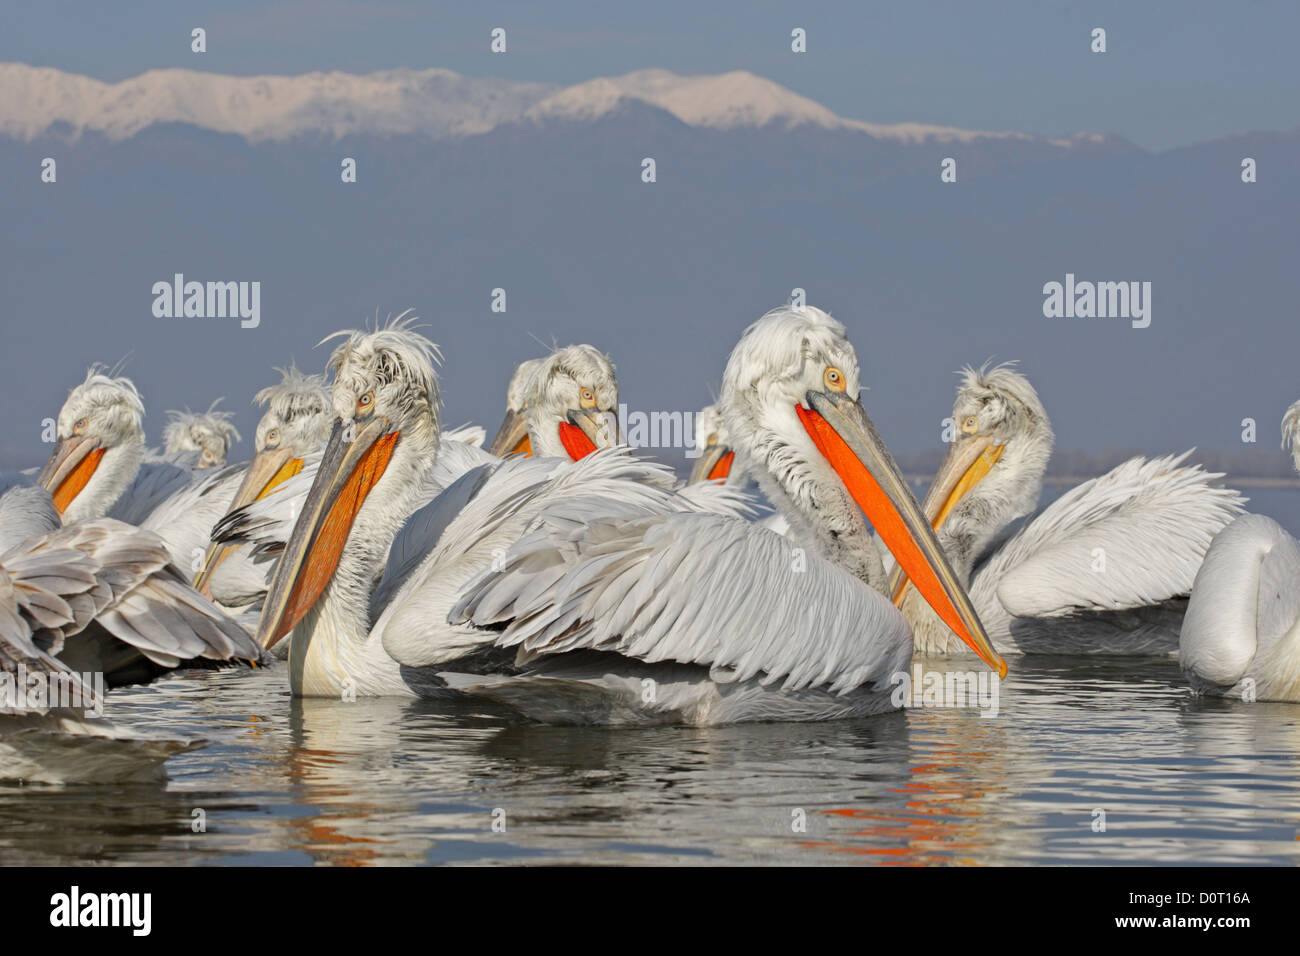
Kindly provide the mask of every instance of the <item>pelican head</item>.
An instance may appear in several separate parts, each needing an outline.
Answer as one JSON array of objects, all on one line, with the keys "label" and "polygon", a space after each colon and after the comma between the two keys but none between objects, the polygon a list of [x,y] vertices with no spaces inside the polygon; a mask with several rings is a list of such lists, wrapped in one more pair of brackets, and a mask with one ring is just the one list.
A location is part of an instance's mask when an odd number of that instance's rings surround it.
[{"label": "pelican head", "polygon": [[107,375],[101,366],[91,366],[81,384],[72,389],[58,416],[56,445],[37,481],[52,494],[55,506],[66,524],[105,515],[136,475],[144,452],[143,405],[139,392],[129,378]]},{"label": "pelican head", "polygon": [[768,313],[747,329],[730,356],[723,378],[722,407],[738,459],[752,471],[762,488],[792,519],[792,530],[827,557],[882,592],[887,586],[883,565],[862,519],[866,518],[939,616],[1000,675],[1006,672],[1005,662],[993,649],[963,587],[952,570],[932,530],[861,403],[858,358],[842,324],[820,309],[783,307]]},{"label": "pelican head", "polygon": [[[952,415],[954,437],[923,502],[925,513],[958,572],[967,583],[974,561],[1002,527],[1035,509],[1054,439],[1050,421],[1033,385],[1009,363],[963,368]],[[897,603],[901,603],[907,583],[896,570],[891,589]]]},{"label": "pelican head", "polygon": [[545,360],[538,358],[519,363],[509,383],[507,391],[507,410],[505,418],[489,448],[492,454],[500,456],[510,454],[531,455],[531,449],[525,412],[532,385],[532,377]]},{"label": "pelican head", "polygon": [[702,481],[722,481],[740,485],[744,479],[743,471],[734,465],[735,456],[730,441],[730,437],[720,408],[716,405],[707,405],[697,414],[695,420],[695,447],[699,452],[687,483],[693,484]]},{"label": "pelican head", "polygon": [[1296,401],[1288,408],[1282,420],[1282,447],[1291,451],[1294,468],[1300,472],[1300,401]]},{"label": "pelican head", "polygon": [[531,377],[531,387],[527,402],[528,431],[533,454],[545,457],[567,456],[576,460],[599,448],[610,447],[617,443],[617,426],[618,389],[614,365],[606,355],[590,345],[576,345],[557,350],[542,360]]},{"label": "pelican head", "polygon": [[[268,495],[283,482],[302,471],[304,457],[322,447],[328,437],[333,419],[332,398],[322,375],[306,375],[292,365],[287,369],[279,369],[281,381],[258,392],[253,399],[256,404],[268,408],[257,426],[255,437],[256,452],[228,509],[233,511]],[[236,548],[215,543],[209,547],[202,569],[195,580],[195,587],[210,597],[210,578],[220,564]]]},{"label": "pelican head", "polygon": [[201,453],[196,467],[203,468],[225,466],[230,446],[241,438],[232,421],[234,413],[215,410],[222,398],[217,398],[205,413],[193,413],[189,409],[168,411],[169,420],[163,430],[164,450],[167,455],[193,451]]},{"label": "pelican head", "polygon": [[441,404],[435,365],[439,354],[436,346],[412,327],[414,317],[406,312],[373,331],[340,332],[328,338],[344,338],[328,361],[335,378],[331,396],[334,419],[311,489],[271,579],[256,637],[265,649],[275,645],[316,603],[338,572],[341,558],[349,562],[348,585],[369,590],[372,574],[383,562],[387,546],[413,508],[420,492],[422,476],[436,456],[441,427]]}]

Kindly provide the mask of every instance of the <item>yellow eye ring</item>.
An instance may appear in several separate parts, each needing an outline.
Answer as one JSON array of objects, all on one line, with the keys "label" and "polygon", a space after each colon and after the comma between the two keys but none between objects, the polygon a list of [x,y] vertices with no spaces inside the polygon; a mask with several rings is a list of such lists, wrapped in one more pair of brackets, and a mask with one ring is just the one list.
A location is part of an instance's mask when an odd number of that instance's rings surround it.
[{"label": "yellow eye ring", "polygon": [[580,392],[580,402],[582,407],[594,407],[596,403],[596,398],[594,392],[589,388],[583,387]]},{"label": "yellow eye ring", "polygon": [[365,409],[370,407],[373,403],[374,399],[374,395],[373,390],[362,395],[357,402],[357,407],[360,409]]},{"label": "yellow eye ring", "polygon": [[847,384],[844,374],[837,367],[829,366],[825,370],[823,376],[824,383],[827,390],[834,392],[842,392],[846,390]]},{"label": "yellow eye ring", "polygon": [[974,434],[978,429],[978,422],[977,417],[972,415],[967,417],[963,422],[961,428],[962,432],[968,434]]},{"label": "yellow eye ring", "polygon": [[706,443],[709,446],[713,446],[717,444],[719,439],[719,435],[715,432],[710,434],[707,438]]}]

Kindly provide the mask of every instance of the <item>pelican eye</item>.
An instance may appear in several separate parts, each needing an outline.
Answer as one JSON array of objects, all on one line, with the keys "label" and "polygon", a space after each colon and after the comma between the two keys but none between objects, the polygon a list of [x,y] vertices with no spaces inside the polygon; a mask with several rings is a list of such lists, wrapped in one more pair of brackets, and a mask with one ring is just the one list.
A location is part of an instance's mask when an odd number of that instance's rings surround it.
[{"label": "pelican eye", "polygon": [[974,434],[978,429],[978,421],[976,416],[972,415],[965,418],[961,427],[964,434]]},{"label": "pelican eye", "polygon": [[713,446],[718,443],[719,437],[717,433],[713,432],[707,437],[706,444],[709,446]]},{"label": "pelican eye", "polygon": [[374,395],[373,391],[369,391],[361,396],[357,402],[357,409],[363,411],[367,411],[371,409],[374,403]]},{"label": "pelican eye", "polygon": [[81,418],[75,423],[73,428],[74,434],[81,434],[88,426],[88,420],[85,418]]},{"label": "pelican eye", "polygon": [[583,387],[580,391],[580,403],[582,407],[587,408],[594,407],[596,403],[596,398],[594,392],[589,388]]},{"label": "pelican eye", "polygon": [[278,429],[271,429],[266,436],[266,443],[267,447],[271,447],[279,443],[279,433]]},{"label": "pelican eye", "polygon": [[847,386],[845,377],[841,370],[833,366],[829,366],[825,369],[823,377],[826,388],[830,391],[837,392],[844,392]]}]

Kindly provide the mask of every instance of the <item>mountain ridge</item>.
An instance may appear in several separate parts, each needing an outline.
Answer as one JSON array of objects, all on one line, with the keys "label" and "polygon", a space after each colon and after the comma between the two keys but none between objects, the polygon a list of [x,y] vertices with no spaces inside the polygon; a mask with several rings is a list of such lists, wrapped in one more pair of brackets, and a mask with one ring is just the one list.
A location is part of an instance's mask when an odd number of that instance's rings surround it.
[{"label": "mountain ridge", "polygon": [[630,103],[640,102],[668,112],[688,126],[727,130],[746,127],[851,131],[909,146],[929,142],[1018,141],[1047,144],[1063,150],[1125,140],[1108,134],[1081,132],[1058,138],[1037,137],[1022,132],[970,130],[916,122],[881,124],[843,117],[773,81],[742,71],[686,77],[661,69],[644,69],[614,77],[599,77],[568,86],[486,77],[467,77],[442,68],[399,68],[366,74],[316,72],[290,76],[236,76],[183,69],[158,69],[112,83],[47,67],[0,62],[0,134],[27,142],[63,126],[75,137],[87,131],[102,133],[112,139],[127,139],[152,126],[176,121],[240,136],[251,143],[286,140],[317,132],[337,139],[352,134],[422,134],[434,140],[458,139],[487,132],[510,123],[541,124],[557,120],[587,122],[607,116]]}]

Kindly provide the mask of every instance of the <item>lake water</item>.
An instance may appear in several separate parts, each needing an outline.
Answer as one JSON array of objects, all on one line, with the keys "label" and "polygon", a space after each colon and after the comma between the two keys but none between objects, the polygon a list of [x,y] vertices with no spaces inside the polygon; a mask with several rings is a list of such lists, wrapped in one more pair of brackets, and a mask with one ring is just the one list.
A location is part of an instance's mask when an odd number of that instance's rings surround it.
[{"label": "lake water", "polygon": [[[751,725],[706,729],[602,730],[523,726],[478,705],[387,700],[307,701],[290,699],[282,669],[193,674],[118,693],[109,701],[112,716],[158,732],[203,734],[217,742],[169,762],[169,780],[155,784],[55,788],[0,786],[0,863],[307,864],[623,862],[627,863],[966,864],[1013,863],[1296,863],[1300,858],[1300,705],[1192,699],[1173,660],[1018,658],[999,693],[997,717],[981,717],[977,709],[917,709],[867,720],[809,725]],[[1300,490],[1251,490],[1252,509],[1275,515],[1294,534],[1300,527]],[[196,809],[202,811],[207,832],[192,832]]]}]

